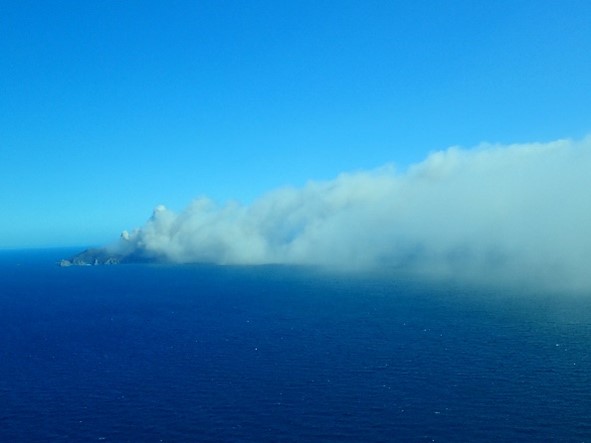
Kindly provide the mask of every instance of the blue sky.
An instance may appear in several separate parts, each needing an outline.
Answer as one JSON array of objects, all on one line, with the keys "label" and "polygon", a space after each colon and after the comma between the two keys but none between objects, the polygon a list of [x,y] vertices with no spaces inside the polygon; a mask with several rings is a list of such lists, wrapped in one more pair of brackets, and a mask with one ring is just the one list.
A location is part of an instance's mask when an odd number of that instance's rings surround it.
[{"label": "blue sky", "polygon": [[142,225],[158,203],[179,211],[201,194],[221,202],[233,199],[246,203],[271,190],[285,186],[303,186],[309,179],[328,180],[345,171],[369,170],[391,162],[401,169],[423,160],[430,152],[456,145],[472,147],[483,141],[511,144],[583,137],[590,132],[589,105],[591,101],[591,1],[530,1],[400,1],[187,1],[153,2],[5,1],[0,8],[0,201],[0,248],[102,244],[116,238],[120,231]]}]

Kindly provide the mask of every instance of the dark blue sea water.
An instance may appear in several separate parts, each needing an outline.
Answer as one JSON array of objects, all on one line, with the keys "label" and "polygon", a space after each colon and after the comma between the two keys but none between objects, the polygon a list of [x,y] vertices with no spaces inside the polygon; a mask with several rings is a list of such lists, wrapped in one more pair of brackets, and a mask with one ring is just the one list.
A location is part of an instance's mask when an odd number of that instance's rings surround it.
[{"label": "dark blue sea water", "polygon": [[73,251],[1,251],[0,255],[0,442],[54,442],[87,441],[122,442],[356,442],[591,441],[591,296],[523,294],[391,278],[330,273],[310,269],[283,267],[241,267],[138,265],[58,268],[54,262]]}]

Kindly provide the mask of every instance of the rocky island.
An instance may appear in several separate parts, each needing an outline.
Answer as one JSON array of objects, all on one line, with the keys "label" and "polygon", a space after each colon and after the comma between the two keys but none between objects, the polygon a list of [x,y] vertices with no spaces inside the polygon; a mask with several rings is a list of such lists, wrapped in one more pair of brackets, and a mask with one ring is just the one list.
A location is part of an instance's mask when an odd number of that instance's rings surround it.
[{"label": "rocky island", "polygon": [[60,260],[57,264],[61,267],[78,266],[113,265],[127,263],[145,263],[158,261],[153,257],[149,257],[145,254],[141,254],[136,251],[127,254],[118,252],[113,252],[106,248],[89,248],[69,258]]}]

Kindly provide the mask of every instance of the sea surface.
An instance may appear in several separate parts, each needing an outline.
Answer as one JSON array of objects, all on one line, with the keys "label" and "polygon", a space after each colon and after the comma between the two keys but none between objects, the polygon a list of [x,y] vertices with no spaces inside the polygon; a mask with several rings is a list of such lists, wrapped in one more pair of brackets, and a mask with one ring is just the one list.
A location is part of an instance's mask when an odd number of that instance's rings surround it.
[{"label": "sea surface", "polygon": [[329,272],[308,268],[272,266],[244,267],[197,265],[126,265],[59,268],[55,261],[78,251],[0,251],[0,442],[360,442],[591,441],[591,295],[539,294],[478,288],[392,276]]}]

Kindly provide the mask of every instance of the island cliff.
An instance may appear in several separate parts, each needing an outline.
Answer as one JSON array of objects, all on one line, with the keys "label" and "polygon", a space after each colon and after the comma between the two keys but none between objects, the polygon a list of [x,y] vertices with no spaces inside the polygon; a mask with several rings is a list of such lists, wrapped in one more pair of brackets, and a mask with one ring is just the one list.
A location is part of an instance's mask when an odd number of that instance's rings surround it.
[{"label": "island cliff", "polygon": [[160,261],[155,258],[136,252],[126,254],[110,251],[105,248],[89,248],[69,258],[60,260],[57,264],[62,267],[77,266],[111,265],[127,263],[140,263],[155,262]]}]

